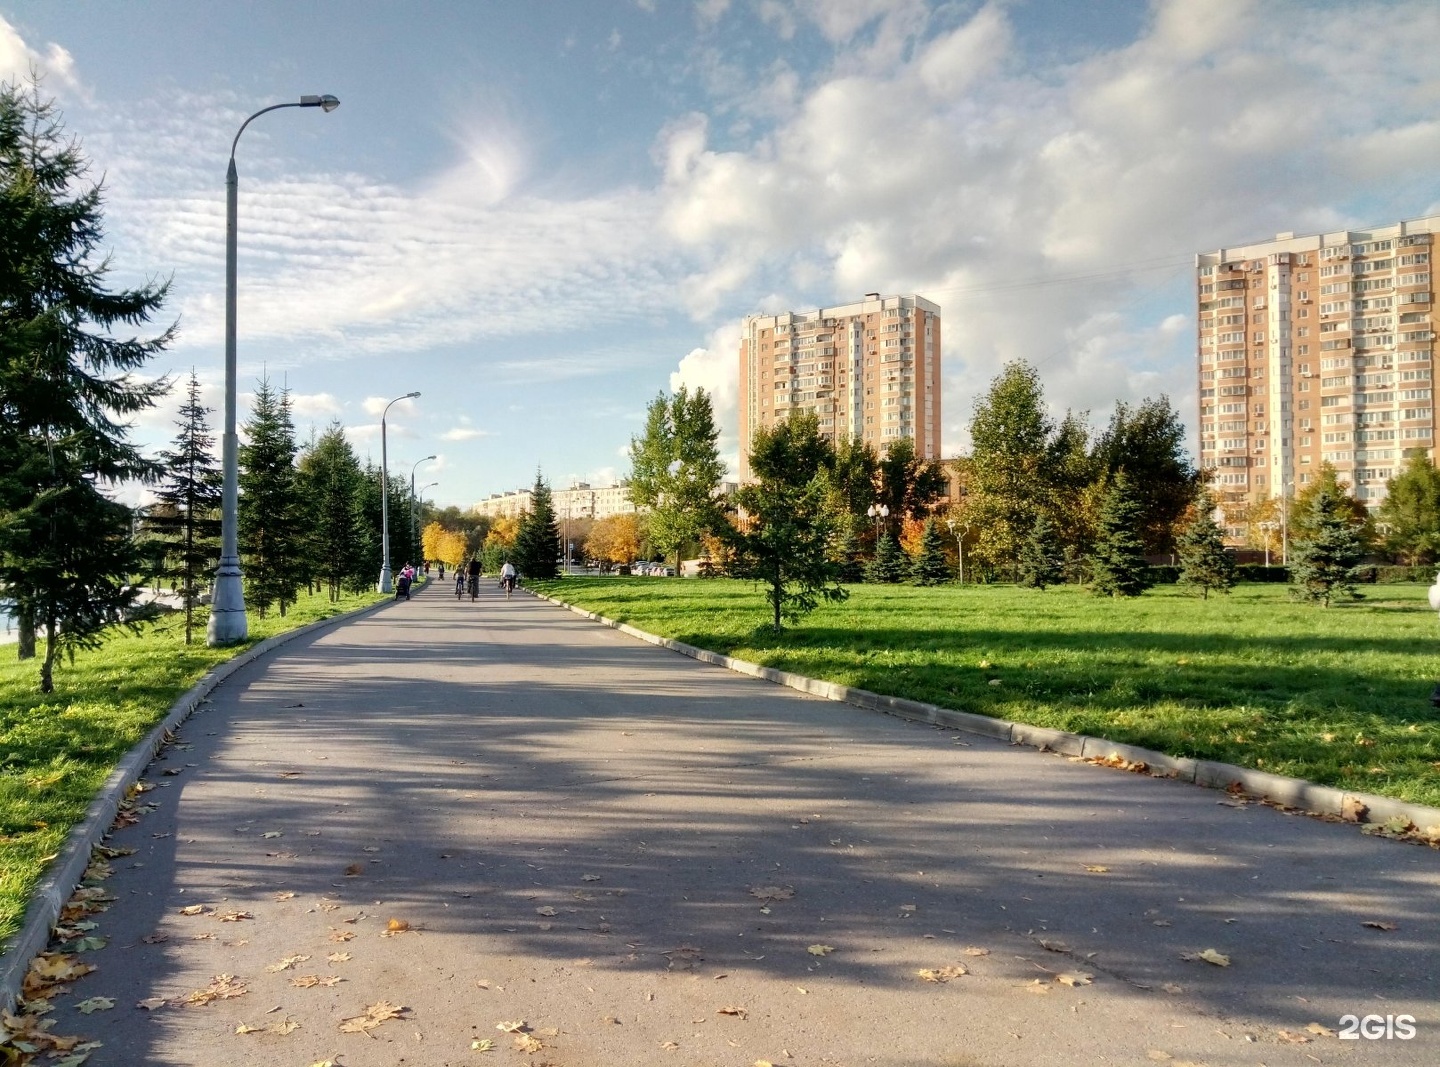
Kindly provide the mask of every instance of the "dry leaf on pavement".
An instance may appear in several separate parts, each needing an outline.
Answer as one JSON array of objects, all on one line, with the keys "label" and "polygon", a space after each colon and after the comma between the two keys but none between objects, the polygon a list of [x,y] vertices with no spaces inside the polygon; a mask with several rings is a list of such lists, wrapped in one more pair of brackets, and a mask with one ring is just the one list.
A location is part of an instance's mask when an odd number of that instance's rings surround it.
[{"label": "dry leaf on pavement", "polygon": [[596,874],[586,874],[582,876],[582,881],[591,882],[596,882],[601,880],[601,876]]},{"label": "dry leaf on pavement", "polygon": [[679,1049],[680,1047],[679,1043],[672,1041],[666,1041],[661,1043],[660,1047],[664,1050],[669,1051],[674,1051]]},{"label": "dry leaf on pavement", "polygon": [[1071,952],[1070,946],[1062,940],[1041,938],[1036,940],[1041,947],[1049,951],[1060,953]]},{"label": "dry leaf on pavement", "polygon": [[523,1019],[518,1021],[502,1021],[496,1023],[496,1029],[502,1032],[511,1033],[523,1032],[526,1028],[526,1024]]},{"label": "dry leaf on pavement", "polygon": [[1283,1042],[1291,1044],[1306,1044],[1311,1042],[1312,1038],[1303,1034],[1283,1029],[1276,1030],[1279,1039]]},{"label": "dry leaf on pavement", "polygon": [[514,1036],[514,1047],[519,1051],[532,1054],[541,1050],[545,1047],[539,1039],[530,1034],[521,1033]]},{"label": "dry leaf on pavement", "polygon": [[415,929],[407,920],[395,918],[390,918],[387,923],[386,930],[382,932],[382,936],[393,936],[400,933],[411,931]]},{"label": "dry leaf on pavement", "polygon": [[178,914],[186,916],[192,916],[202,914],[205,909],[205,905],[201,904],[196,904],[183,907],[178,910]]},{"label": "dry leaf on pavement", "polygon": [[1094,976],[1087,972],[1063,972],[1055,975],[1055,981],[1071,987],[1092,984]]},{"label": "dry leaf on pavement", "polygon": [[1192,962],[1203,961],[1219,967],[1228,967],[1231,963],[1230,957],[1212,948],[1208,948],[1198,953],[1181,953],[1181,959]]},{"label": "dry leaf on pavement", "polygon": [[170,1003],[167,998],[156,997],[144,999],[136,1003],[136,1007],[149,1011],[153,1011],[166,1006]]},{"label": "dry leaf on pavement", "polygon": [[113,1009],[115,1002],[113,998],[101,996],[95,996],[79,1002],[75,1004],[76,1009],[85,1014]]},{"label": "dry leaf on pavement", "polygon": [[1392,931],[1398,929],[1398,925],[1392,922],[1373,920],[1361,921],[1362,927],[1385,931]]},{"label": "dry leaf on pavement", "polygon": [[291,985],[298,988],[331,987],[343,980],[340,976],[322,976],[313,974],[297,976],[289,981]]},{"label": "dry leaf on pavement", "polygon": [[964,965],[956,964],[940,968],[916,970],[916,976],[925,981],[935,983],[942,983],[954,978],[969,974],[968,970]]},{"label": "dry leaf on pavement", "polygon": [[750,887],[749,894],[763,901],[776,901],[792,899],[794,895],[794,889],[787,887],[771,886]]},{"label": "dry leaf on pavement", "polygon": [[216,1000],[233,999],[248,993],[248,988],[238,981],[234,975],[222,974],[214,977],[205,989],[193,991],[183,998],[183,1003],[192,1006],[204,1006]]},{"label": "dry leaf on pavement", "polygon": [[727,1006],[717,1009],[717,1014],[738,1017],[742,1019],[746,1018],[748,1014],[747,1009],[737,1006]]},{"label": "dry leaf on pavement", "polygon": [[1319,1023],[1312,1022],[1306,1026],[1306,1032],[1320,1036],[1332,1037],[1336,1036],[1335,1031]]},{"label": "dry leaf on pavement", "polygon": [[1087,872],[1094,873],[1109,873],[1110,869],[1108,866],[1093,864],[1085,864],[1084,867]]},{"label": "dry leaf on pavement", "polygon": [[230,910],[232,911],[220,912],[218,911],[214,913],[215,917],[222,922],[239,922],[243,920],[250,920],[254,918],[253,914],[247,911],[239,910]]},{"label": "dry leaf on pavement", "polygon": [[409,1008],[384,1001],[380,1001],[366,1008],[364,1015],[343,1019],[339,1026],[341,1032],[354,1033],[367,1033],[390,1019],[402,1018]]},{"label": "dry leaf on pavement", "polygon": [[333,963],[348,962],[353,958],[351,954],[347,952],[337,952],[328,954],[326,958],[328,961]]},{"label": "dry leaf on pavement", "polygon": [[834,947],[829,945],[821,944],[813,944],[807,947],[807,952],[816,956],[826,956],[830,954],[834,951]]},{"label": "dry leaf on pavement", "polygon": [[551,906],[542,906],[535,909],[536,914],[546,917],[552,917],[556,915],[556,909]]},{"label": "dry leaf on pavement", "polygon": [[982,957],[990,954],[990,949],[981,947],[971,946],[963,950],[964,955],[975,957]]},{"label": "dry leaf on pavement", "polygon": [[265,971],[274,973],[290,969],[298,964],[309,960],[312,956],[302,954],[283,958],[280,962],[266,966]]}]

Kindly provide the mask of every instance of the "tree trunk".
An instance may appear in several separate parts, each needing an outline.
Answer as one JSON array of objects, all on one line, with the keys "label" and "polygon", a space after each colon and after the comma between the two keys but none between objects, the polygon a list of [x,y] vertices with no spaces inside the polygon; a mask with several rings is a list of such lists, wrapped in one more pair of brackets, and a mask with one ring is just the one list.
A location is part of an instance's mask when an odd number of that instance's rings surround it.
[{"label": "tree trunk", "polygon": [[36,654],[36,640],[34,610],[22,605],[17,605],[17,631],[18,635],[17,650],[17,658],[22,661],[34,658]]},{"label": "tree trunk", "polygon": [[53,692],[53,669],[56,641],[56,625],[53,619],[48,621],[45,646],[45,654],[42,665],[41,678],[41,693],[47,693]]}]

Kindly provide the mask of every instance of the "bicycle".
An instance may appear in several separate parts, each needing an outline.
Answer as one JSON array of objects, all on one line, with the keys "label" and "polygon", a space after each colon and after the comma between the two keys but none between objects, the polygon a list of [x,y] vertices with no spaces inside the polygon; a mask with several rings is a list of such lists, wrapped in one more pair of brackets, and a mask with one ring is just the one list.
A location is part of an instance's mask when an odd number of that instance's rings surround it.
[{"label": "bicycle", "polygon": [[470,576],[468,583],[468,589],[471,601],[474,602],[478,599],[479,587],[479,580],[478,576]]},{"label": "bicycle", "polygon": [[512,576],[508,576],[502,579],[502,586],[505,590],[506,599],[510,600],[516,585],[516,579]]},{"label": "bicycle", "polygon": [[455,594],[458,602],[463,596],[465,587],[464,575],[460,574],[456,576],[455,585]]}]

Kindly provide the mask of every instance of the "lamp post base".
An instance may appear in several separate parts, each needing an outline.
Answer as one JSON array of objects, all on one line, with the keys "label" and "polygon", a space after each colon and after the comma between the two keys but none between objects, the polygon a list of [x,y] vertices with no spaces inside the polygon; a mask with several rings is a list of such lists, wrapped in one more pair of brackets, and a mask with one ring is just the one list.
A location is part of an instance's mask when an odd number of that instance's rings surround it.
[{"label": "lamp post base", "polygon": [[224,557],[217,569],[207,631],[207,644],[212,647],[234,644],[245,640],[249,634],[244,599],[241,567],[238,557]]},{"label": "lamp post base", "polygon": [[380,574],[377,588],[379,593],[389,594],[394,592],[391,569],[387,565],[382,567]]}]

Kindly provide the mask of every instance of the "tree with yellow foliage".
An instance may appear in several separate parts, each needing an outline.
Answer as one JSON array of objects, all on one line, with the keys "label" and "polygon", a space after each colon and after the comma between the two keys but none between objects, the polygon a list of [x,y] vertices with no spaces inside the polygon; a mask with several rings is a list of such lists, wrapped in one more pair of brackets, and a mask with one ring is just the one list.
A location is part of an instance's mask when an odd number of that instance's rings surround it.
[{"label": "tree with yellow foliage", "polygon": [[585,542],[585,551],[587,556],[612,564],[628,564],[638,557],[644,537],[639,515],[630,513],[612,515],[596,520]]}]

